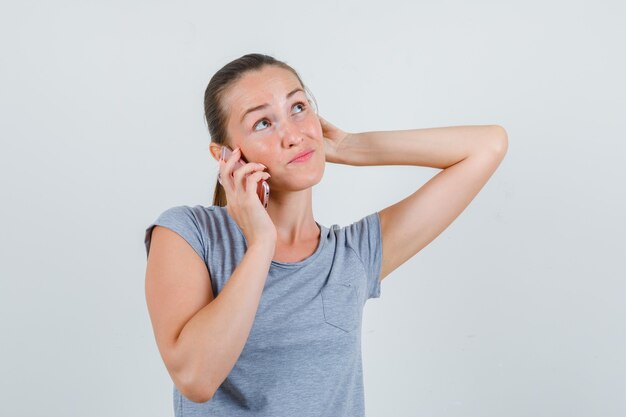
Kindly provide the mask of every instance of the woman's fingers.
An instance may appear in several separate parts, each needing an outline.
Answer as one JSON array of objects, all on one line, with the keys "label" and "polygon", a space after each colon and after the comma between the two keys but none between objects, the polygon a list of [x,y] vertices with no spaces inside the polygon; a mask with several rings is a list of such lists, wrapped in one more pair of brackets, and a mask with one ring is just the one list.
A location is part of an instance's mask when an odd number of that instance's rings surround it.
[{"label": "woman's fingers", "polygon": [[258,182],[264,179],[268,179],[271,175],[266,172],[262,171],[258,171],[251,174],[246,177],[246,188],[245,192],[251,195],[253,194],[256,195],[257,186]]},{"label": "woman's fingers", "polygon": [[255,170],[260,170],[262,171],[265,167],[265,166],[259,163],[248,163],[243,166],[235,169],[233,176],[234,177],[236,182],[240,182],[243,177],[247,174],[248,174]]},{"label": "woman's fingers", "polygon": [[243,177],[252,172],[256,170],[257,171],[264,172],[262,171],[265,167],[259,163],[248,163],[241,167],[236,169],[233,175],[236,189],[243,188]]},{"label": "woman's fingers", "polygon": [[236,150],[232,152],[227,160],[220,159],[220,179],[222,183],[226,182],[230,186],[232,187],[232,173],[235,168],[236,170],[236,163],[241,159],[240,149],[237,148]]},{"label": "woman's fingers", "polygon": [[220,170],[220,181],[227,194],[227,198],[238,198],[234,195],[247,193],[249,197],[256,195],[257,183],[263,179],[268,179],[271,175],[263,170],[267,168],[262,164],[253,162],[249,163],[239,164],[241,156],[240,150],[237,150],[232,153],[227,161],[219,160]]},{"label": "woman's fingers", "polygon": [[236,149],[236,150],[231,153],[227,161],[226,162],[227,175],[231,175],[232,171],[237,168],[236,167],[237,162],[240,160],[241,156],[241,152],[239,148]]}]

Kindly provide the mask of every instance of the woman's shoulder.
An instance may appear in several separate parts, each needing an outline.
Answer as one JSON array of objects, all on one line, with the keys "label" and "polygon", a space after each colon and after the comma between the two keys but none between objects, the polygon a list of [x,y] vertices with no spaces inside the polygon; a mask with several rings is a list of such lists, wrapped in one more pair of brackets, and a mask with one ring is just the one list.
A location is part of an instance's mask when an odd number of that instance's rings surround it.
[{"label": "woman's shoulder", "polygon": [[162,211],[158,216],[156,220],[149,225],[149,230],[156,225],[162,225],[175,226],[179,229],[185,229],[204,236],[212,234],[211,231],[228,223],[226,218],[227,214],[223,208],[218,206],[207,206],[199,204],[193,205],[183,204],[170,207]]},{"label": "woman's shoulder", "polygon": [[175,232],[187,241],[202,258],[206,259],[207,248],[208,244],[207,233],[210,227],[210,213],[213,211],[206,207],[199,205],[192,206],[188,205],[176,205],[168,208],[162,211],[155,220],[150,223],[145,230],[144,242],[146,247],[146,252],[149,252],[152,236],[153,229],[157,226],[161,226],[169,229]]},{"label": "woman's shoulder", "polygon": [[162,212],[160,216],[170,216],[183,218],[191,216],[200,217],[204,217],[218,215],[222,215],[223,207],[213,205],[207,206],[199,204],[193,205],[182,204],[170,207],[166,209]]}]

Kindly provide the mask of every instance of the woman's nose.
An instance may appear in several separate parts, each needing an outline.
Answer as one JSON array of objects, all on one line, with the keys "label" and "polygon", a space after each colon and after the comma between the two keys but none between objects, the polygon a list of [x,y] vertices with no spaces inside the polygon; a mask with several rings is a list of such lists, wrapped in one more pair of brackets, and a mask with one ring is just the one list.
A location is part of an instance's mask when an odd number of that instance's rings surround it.
[{"label": "woman's nose", "polygon": [[281,139],[288,145],[297,144],[303,141],[303,136],[299,128],[295,124],[290,122],[284,123],[280,131]]}]

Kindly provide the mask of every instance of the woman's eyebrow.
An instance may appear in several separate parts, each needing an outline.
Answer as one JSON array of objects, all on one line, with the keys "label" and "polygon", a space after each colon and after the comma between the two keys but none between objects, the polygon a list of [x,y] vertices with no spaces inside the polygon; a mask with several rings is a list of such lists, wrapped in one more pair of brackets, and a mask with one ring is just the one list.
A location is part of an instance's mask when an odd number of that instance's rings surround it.
[{"label": "woman's eyebrow", "polygon": [[[244,112],[242,116],[240,121],[242,122],[248,113],[250,113],[264,108],[268,106],[269,106],[268,102],[260,105],[250,108]],[[297,92],[300,91],[304,92],[303,88],[297,87],[286,95],[287,99]]]}]

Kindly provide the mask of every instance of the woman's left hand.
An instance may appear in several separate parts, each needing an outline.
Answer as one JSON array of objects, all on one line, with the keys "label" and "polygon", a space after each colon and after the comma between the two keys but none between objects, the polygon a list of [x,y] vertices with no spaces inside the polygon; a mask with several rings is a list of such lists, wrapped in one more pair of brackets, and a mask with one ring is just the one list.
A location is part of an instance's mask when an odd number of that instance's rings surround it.
[{"label": "woman's left hand", "polygon": [[341,145],[351,133],[346,132],[333,125],[320,116],[318,116],[322,129],[323,136],[325,144],[326,160],[328,162],[332,162],[336,163],[340,161],[339,154]]}]

